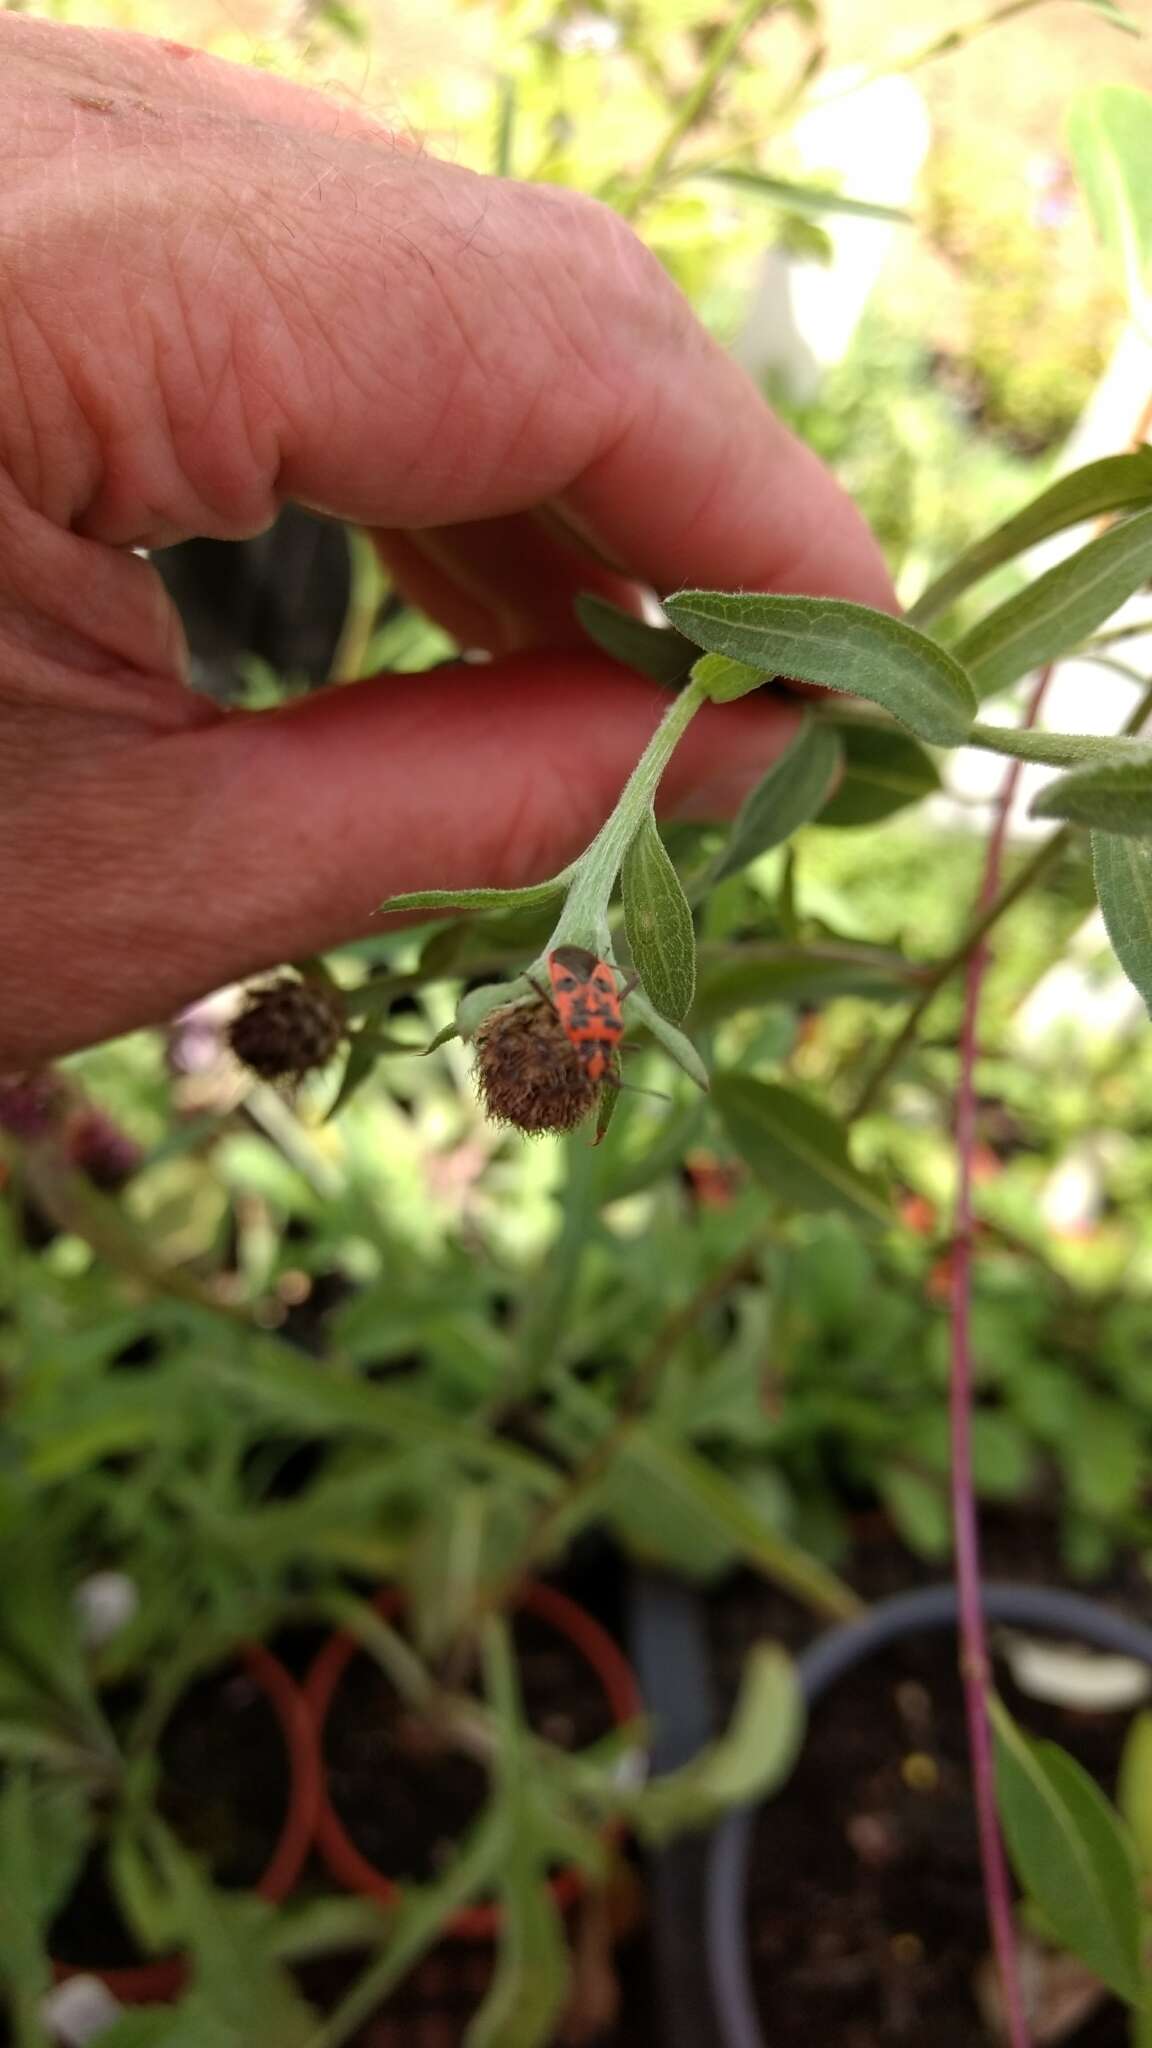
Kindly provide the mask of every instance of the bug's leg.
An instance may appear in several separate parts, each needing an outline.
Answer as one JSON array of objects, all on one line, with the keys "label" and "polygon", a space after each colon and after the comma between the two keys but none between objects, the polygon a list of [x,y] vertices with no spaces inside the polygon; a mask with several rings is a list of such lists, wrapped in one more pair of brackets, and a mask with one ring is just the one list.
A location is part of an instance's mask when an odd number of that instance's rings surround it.
[{"label": "bug's leg", "polygon": [[527,975],[525,978],[536,993],[549,1007],[555,1010],[555,1005],[550,993],[541,987],[532,975]]},{"label": "bug's leg", "polygon": [[627,977],[618,992],[618,998],[622,1003],[639,985],[640,975],[634,971]]}]

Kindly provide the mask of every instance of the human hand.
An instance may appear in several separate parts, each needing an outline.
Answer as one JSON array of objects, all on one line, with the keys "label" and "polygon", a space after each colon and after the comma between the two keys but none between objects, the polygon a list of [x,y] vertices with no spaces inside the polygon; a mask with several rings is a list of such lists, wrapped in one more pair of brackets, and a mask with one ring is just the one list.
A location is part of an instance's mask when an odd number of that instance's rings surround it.
[{"label": "human hand", "polygon": [[[277,79],[147,38],[79,31],[0,12],[0,746],[0,1072],[165,1016],[209,987],[364,933],[381,898],[423,886],[515,885],[557,870],[593,836],[665,705],[661,692],[582,645],[570,605],[581,588],[627,603],[638,585],[785,588],[892,605],[888,577],[860,518],[811,455],[784,431],[629,229],[597,204],[566,191],[479,177],[412,151],[365,116]],[[346,685],[272,713],[223,712],[187,690],[181,630],[154,569],[132,552],[198,534],[235,539],[263,529],[287,498],[369,526],[404,592],[489,663]],[[796,713],[776,701],[748,700],[700,715],[664,779],[666,815],[729,813],[793,733]]]}]

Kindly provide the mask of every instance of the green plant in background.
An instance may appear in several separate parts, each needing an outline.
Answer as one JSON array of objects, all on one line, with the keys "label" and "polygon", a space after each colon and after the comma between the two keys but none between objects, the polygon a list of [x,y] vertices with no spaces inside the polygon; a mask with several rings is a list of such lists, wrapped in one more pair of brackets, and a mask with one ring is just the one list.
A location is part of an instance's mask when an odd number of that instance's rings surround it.
[{"label": "green plant in background", "polygon": [[[914,1549],[938,1556],[948,1542],[942,1336],[951,1166],[945,1131],[957,976],[989,930],[1010,935],[991,992],[997,1030],[985,1076],[1011,1126],[980,1206],[988,1251],[976,1302],[976,1479],[984,1498],[1015,1502],[1055,1467],[1066,1555],[1085,1572],[1149,1533],[1143,1499],[1152,1435],[1143,1365],[1152,1283],[1129,1213],[1149,1185],[1147,1044],[1021,1071],[1000,1030],[1088,903],[1087,826],[1101,903],[1122,965],[1152,999],[1152,750],[1139,737],[1148,691],[1136,677],[1129,734],[1110,740],[1017,731],[976,716],[1038,665],[1105,641],[1106,620],[1152,573],[1152,459],[1146,449],[1099,462],[1041,490],[997,462],[994,505],[955,504],[956,413],[920,388],[917,360],[886,364],[909,409],[880,452],[867,443],[870,335],[804,429],[874,481],[861,490],[921,591],[906,621],[811,598],[678,592],[658,629],[589,599],[581,613],[590,636],[676,694],[615,810],[579,861],[535,889],[406,899],[438,918],[300,966],[290,985],[319,987],[349,1048],[339,1083],[326,1065],[295,1103],[221,1065],[200,1104],[175,1119],[157,1045],[143,1038],[76,1063],[140,1148],[121,1194],[102,1193],[53,1130],[8,1129],[1,1279],[6,1447],[0,1482],[0,1687],[0,1894],[0,1951],[18,2048],[41,2048],[51,1922],[94,1840],[114,1840],[122,1908],[145,1950],[187,1947],[195,1977],[180,2012],[130,2015],[106,2032],[108,2048],[266,2040],[338,2048],[470,1899],[498,1892],[506,1936],[470,2048],[547,2040],[564,1995],[566,1959],[545,1876],[558,1856],[602,1877],[604,1821],[622,1818],[652,1844],[780,1781],[798,1736],[794,1682],[777,1652],[754,1652],[731,1731],[677,1775],[641,1790],[618,1775],[619,1744],[574,1757],[527,1729],[506,1620],[520,1585],[598,1529],[631,1555],[706,1579],[744,1561],[828,1619],[857,1604],[839,1577],[851,1503],[881,1501]],[[459,129],[465,159],[597,190],[631,215],[718,327],[730,316],[734,275],[763,241],[852,202],[791,178],[787,129],[824,62],[816,10],[744,5],[719,25],[690,5],[573,11],[525,1],[506,10],[499,81],[472,98]],[[489,1803],[439,1881],[411,1888],[386,1920],[327,1897],[282,1910],[219,1892],[156,1811],[154,1746],[166,1712],[189,1680],[254,1637],[331,1624],[350,1628],[405,1700],[489,1769]],[[601,1094],[597,1131],[529,1149],[481,1122],[471,1093],[471,1049],[509,1015],[564,1057],[542,989],[557,944],[636,968],[623,1017],[645,1046],[626,1067],[671,1095]],[[795,742],[727,828],[658,833],[651,800],[690,717],[782,675],[821,684]],[[952,906],[976,884],[971,844],[902,817],[940,787],[939,753],[968,743],[1060,768],[1035,808],[1057,826],[958,937]],[[1131,277],[1146,279],[1146,113],[1129,95],[1094,100],[1076,132],[1084,184]],[[1089,1245],[1054,1246],[1036,1199],[1064,1144],[1095,1129],[1105,1095],[1129,1142],[1100,1168],[1115,1214]],[[451,648],[383,595],[365,557],[341,666],[425,666]],[[353,1938],[372,1951],[361,1979],[326,2020],[308,2010],[283,1965]],[[93,1560],[131,1581],[134,1612],[101,1644],[84,1644],[72,1594]],[[1041,539],[1100,518],[1115,522],[1055,569],[1028,582],[1020,558]],[[309,17],[310,62],[362,47],[359,16],[330,8]],[[404,1590],[409,1628],[383,1623],[368,1596],[381,1580]],[[908,517],[903,477],[924,460],[947,473]],[[432,81],[412,102],[433,140],[447,109]],[[1045,368],[1032,438],[1063,419]]]}]

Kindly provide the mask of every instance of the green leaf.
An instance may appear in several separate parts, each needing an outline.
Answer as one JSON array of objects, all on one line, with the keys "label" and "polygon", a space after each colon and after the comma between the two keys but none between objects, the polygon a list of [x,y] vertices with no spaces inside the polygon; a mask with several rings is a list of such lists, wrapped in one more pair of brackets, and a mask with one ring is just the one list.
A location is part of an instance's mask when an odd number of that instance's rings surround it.
[{"label": "green leaf", "polygon": [[687,591],[665,601],[673,621],[702,646],[776,675],[818,684],[874,701],[923,740],[947,746],[963,743],[976,709],[971,684],[960,662],[915,629],[885,613],[842,600],[758,594]]},{"label": "green leaf", "polygon": [[575,599],[575,611],[580,622],[593,641],[612,657],[626,666],[659,682],[674,686],[685,681],[696,655],[694,644],[673,628],[656,626],[591,593],[582,593]]},{"label": "green leaf", "polygon": [[157,1863],[192,1958],[191,1985],[173,2019],[167,2041],[171,2048],[261,2048],[274,2041],[278,2048],[308,2048],[315,2034],[316,2018],[274,1957],[272,1939],[273,1909],[260,1898],[214,1891],[169,1830],[153,1818],[151,1832]]},{"label": "green leaf", "polygon": [[1152,510],[1145,510],[1122,521],[1035,580],[1028,588],[1006,601],[962,638],[955,650],[981,698],[1004,689],[1028,672],[1075,649],[1152,575]]},{"label": "green leaf", "polygon": [[695,986],[695,935],[691,911],[677,873],[660,837],[653,814],[649,811],[627,850],[621,872],[621,888],[628,943],[645,992],[660,1014],[677,1025],[691,1007]]},{"label": "green leaf", "polygon": [[464,2038],[464,2048],[544,2048],[555,2039],[555,2025],[565,2002],[569,1980],[568,1950],[563,1924],[544,1872],[526,1869],[510,1844],[499,1891],[504,1920],[492,1983]]},{"label": "green leaf", "polygon": [[817,818],[820,825],[842,828],[873,824],[939,790],[940,778],[932,758],[910,734],[898,727],[887,728],[853,720],[837,723],[834,717],[830,719],[840,739],[844,763],[842,779]]},{"label": "green leaf", "polygon": [[895,1460],[880,1464],[876,1472],[877,1488],[899,1534],[914,1552],[929,1559],[942,1559],[948,1556],[952,1539],[952,1523],[947,1488],[940,1480]]},{"label": "green leaf", "polygon": [[702,1514],[747,1562],[816,1611],[841,1618],[857,1612],[860,1605],[852,1592],[817,1560],[774,1528],[711,1461],[646,1426],[633,1429],[620,1453],[625,1469],[630,1463],[658,1480],[670,1495],[681,1497],[687,1507]]},{"label": "green leaf", "polygon": [[832,726],[807,718],[785,753],[772,765],[743,803],[724,847],[703,886],[710,887],[784,841],[822,810],[841,770],[843,750],[839,734]]},{"label": "green leaf", "polygon": [[773,679],[771,671],[718,653],[711,653],[696,660],[691,671],[692,679],[712,702],[721,703],[734,701],[759,688]]},{"label": "green leaf", "polygon": [[1134,1845],[1141,1873],[1146,1877],[1152,1873],[1152,1711],[1145,1708],[1133,1717],[1126,1735],[1118,1774],[1117,1795],[1118,1809]]},{"label": "green leaf", "polygon": [[688,1764],[652,1782],[638,1793],[628,1809],[629,1818],[644,1840],[658,1847],[683,1830],[707,1826],[728,1809],[761,1799],[784,1782],[798,1754],[804,1721],[803,1702],[791,1658],[776,1644],[755,1642],[747,1654],[736,1704],[727,1732],[699,1752]]},{"label": "green leaf", "polygon": [[1060,819],[1098,829],[1109,835],[1118,834],[1143,839],[1152,836],[1152,749],[1147,749],[1141,758],[1106,761],[1062,775],[1042,789],[1030,805],[1031,816]]},{"label": "green leaf", "polygon": [[1008,1847],[1020,1881],[1044,1913],[1059,1940],[1126,2001],[1141,2004],[1146,1988],[1141,1969],[1141,1914],[1134,1857],[1126,1835],[1104,1795],[1079,1764],[1052,1743],[1034,1743],[1019,1730],[1000,1701],[990,1701],[995,1731],[998,1805]]},{"label": "green leaf", "polygon": [[1152,843],[1096,831],[1091,840],[1096,889],[1108,936],[1122,969],[1152,1011]]},{"label": "green leaf", "polygon": [[525,1725],[507,1622],[502,1617],[488,1622],[484,1634],[487,1700],[497,1729],[498,1810],[503,1817],[505,1840],[499,1889],[503,1923],[495,1973],[487,1994],[465,2037],[465,2048],[545,2048],[552,2040],[569,1985],[568,1951],[562,1922],[547,1881],[547,1854],[534,1803],[534,1763]]},{"label": "green leaf", "polygon": [[818,942],[812,945],[768,944],[748,949],[752,957],[718,961],[701,954],[701,975],[692,1015],[694,1025],[708,1025],[743,1009],[762,1009],[772,1005],[823,1004],[839,994],[863,994],[881,1002],[907,994],[917,983],[919,970],[903,956],[883,949],[844,942],[823,946]]},{"label": "green leaf", "polygon": [[1137,20],[1115,4],[1115,0],[1082,0],[1090,9],[1119,30],[1139,38],[1143,38],[1144,32]]},{"label": "green leaf", "polygon": [[1152,449],[1143,447],[1134,452],[1102,458],[1060,478],[1020,512],[971,546],[923,592],[905,615],[909,622],[922,627],[944,613],[962,593],[1001,565],[1053,535],[1088,520],[1130,509],[1152,500]]},{"label": "green leaf", "polygon": [[707,1093],[710,1085],[708,1071],[694,1045],[670,1020],[662,1016],[649,1000],[642,989],[638,988],[629,999],[629,1009],[636,1022],[646,1028],[665,1052],[700,1089]]},{"label": "green leaf", "polygon": [[[436,1943],[454,1914],[491,1886],[505,1848],[505,1834],[498,1817],[490,1809],[480,1820],[454,1856],[444,1874],[433,1886],[406,1886],[400,1901],[388,1921],[384,1951],[369,1964],[308,2043],[308,2048],[343,2048],[362,2024],[372,2017],[392,1990]],[[271,2048],[271,2042],[259,2044],[259,2048]]]},{"label": "green leaf", "polygon": [[533,907],[548,903],[564,893],[568,877],[566,872],[539,884],[510,889],[485,888],[419,891],[389,898],[378,907],[378,915],[421,909],[498,910]]},{"label": "green leaf", "polygon": [[1073,104],[1068,126],[1069,140],[1077,174],[1102,243],[1119,270],[1134,318],[1139,325],[1148,326],[1152,285],[1152,96],[1136,87],[1102,84],[1081,94]]},{"label": "green leaf", "polygon": [[13,2026],[13,2048],[50,2048],[50,2038],[40,2019],[40,2002],[52,1983],[45,1939],[51,1920],[73,1884],[91,1834],[86,1788],[78,1782],[59,1779],[39,1781],[28,1766],[16,1766],[6,1772],[0,1791],[0,1984],[6,1989]]},{"label": "green leaf", "polygon": [[1046,765],[1075,769],[1099,766],[1137,766],[1152,762],[1152,742],[1115,735],[1083,735],[1041,731],[1033,728],[991,726],[978,721],[972,728],[970,743],[1000,754]]},{"label": "green leaf", "polygon": [[805,1211],[843,1210],[861,1220],[890,1222],[891,1210],[882,1189],[851,1162],[845,1128],[824,1109],[800,1094],[741,1073],[729,1072],[715,1077],[714,1100],[729,1140],[753,1170],[785,1205]]},{"label": "green leaf", "polygon": [[693,168],[683,176],[720,184],[767,200],[791,212],[813,217],[839,215],[908,225],[913,218],[906,210],[876,202],[860,200],[827,187],[799,183],[775,177],[753,169],[735,166]]}]

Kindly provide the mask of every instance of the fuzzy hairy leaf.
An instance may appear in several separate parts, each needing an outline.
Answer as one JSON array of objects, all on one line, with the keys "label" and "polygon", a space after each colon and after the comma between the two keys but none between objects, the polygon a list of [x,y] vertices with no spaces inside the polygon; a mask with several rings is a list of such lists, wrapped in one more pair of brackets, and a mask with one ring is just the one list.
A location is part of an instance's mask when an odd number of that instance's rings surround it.
[{"label": "fuzzy hairy leaf", "polygon": [[1007,688],[1030,671],[1073,650],[1101,625],[1152,575],[1152,512],[1151,508],[1128,517],[1037,578],[1028,587],[999,606],[960,640],[955,650],[981,698]]},{"label": "fuzzy hairy leaf", "polygon": [[1121,967],[1152,1012],[1152,841],[1120,836],[1112,833],[1094,832],[1091,841],[1097,895],[1108,936]]},{"label": "fuzzy hairy leaf", "polygon": [[628,944],[645,993],[661,1015],[677,1025],[691,1007],[695,986],[695,934],[691,911],[675,868],[663,844],[650,810],[626,852],[621,873],[621,887]]},{"label": "fuzzy hairy leaf", "polygon": [[976,708],[971,682],[957,659],[903,621],[876,610],[842,600],[686,590],[665,601],[672,620],[701,647],[767,673],[818,684],[875,702],[923,740],[946,746],[960,745],[967,736]]}]

